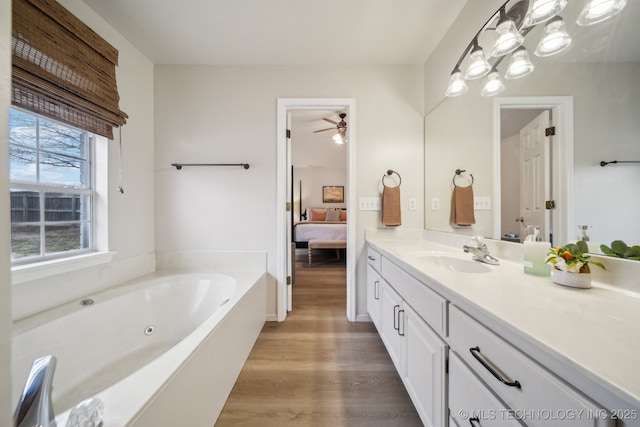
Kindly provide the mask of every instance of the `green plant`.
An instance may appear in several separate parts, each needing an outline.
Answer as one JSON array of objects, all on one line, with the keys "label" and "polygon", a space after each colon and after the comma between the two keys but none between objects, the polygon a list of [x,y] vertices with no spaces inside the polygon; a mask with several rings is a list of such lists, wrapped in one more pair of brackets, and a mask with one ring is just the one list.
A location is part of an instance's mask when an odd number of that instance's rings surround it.
[{"label": "green plant", "polygon": [[611,248],[603,244],[600,247],[601,251],[606,255],[616,257],[640,261],[640,246],[636,245],[630,247],[624,242],[620,240],[616,240],[611,243]]},{"label": "green plant", "polygon": [[591,260],[588,254],[588,244],[581,240],[574,244],[570,243],[563,246],[558,246],[550,250],[545,261],[548,264],[559,270],[578,273],[589,273],[590,269],[588,264],[590,263],[604,269],[606,268],[602,263]]}]

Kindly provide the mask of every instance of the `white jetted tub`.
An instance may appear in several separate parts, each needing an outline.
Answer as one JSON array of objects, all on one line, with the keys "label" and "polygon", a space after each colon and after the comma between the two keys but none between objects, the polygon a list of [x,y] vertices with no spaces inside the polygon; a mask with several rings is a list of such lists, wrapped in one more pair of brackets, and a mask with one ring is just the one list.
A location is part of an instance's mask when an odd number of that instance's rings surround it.
[{"label": "white jetted tub", "polygon": [[84,304],[79,300],[17,322],[14,327],[13,350],[13,403],[15,407],[32,363],[35,359],[50,354],[58,358],[53,384],[53,404],[58,426],[64,426],[70,409],[84,399],[97,396],[104,402],[104,427],[143,426],[213,426],[265,321],[266,278],[264,272],[244,272],[231,275],[206,273],[155,274],[86,298]]}]

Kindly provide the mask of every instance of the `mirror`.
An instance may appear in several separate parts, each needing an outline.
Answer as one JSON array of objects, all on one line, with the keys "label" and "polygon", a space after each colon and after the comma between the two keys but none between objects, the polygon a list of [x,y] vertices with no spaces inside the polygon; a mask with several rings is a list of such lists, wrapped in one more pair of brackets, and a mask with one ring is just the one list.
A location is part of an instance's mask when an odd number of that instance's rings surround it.
[{"label": "mirror", "polygon": [[[515,81],[502,78],[509,58],[498,69],[507,90],[493,98],[479,96],[486,78],[468,81],[468,92],[458,97],[447,98],[425,117],[425,228],[478,235],[505,240],[521,241],[525,230],[516,219],[522,215],[520,181],[523,188],[529,184],[520,178],[520,152],[515,148],[500,148],[519,135],[519,130],[537,114],[548,110],[557,134],[550,137],[549,184],[549,199],[555,202],[555,209],[545,210],[550,225],[546,235],[557,245],[578,238],[578,225],[589,225],[587,233],[595,247],[619,239],[631,244],[640,244],[640,227],[637,222],[640,210],[640,163],[621,163],[640,161],[640,74],[640,2],[628,2],[622,13],[607,21],[587,27],[578,26],[575,21],[585,2],[572,0],[561,14],[573,41],[569,49],[557,55],[540,58],[533,54],[544,29],[544,24],[536,26],[526,37],[525,45],[536,68],[531,74]],[[473,175],[473,191],[482,209],[475,208],[475,225],[458,226],[449,224],[453,176],[456,169],[465,170],[468,176]],[[485,31],[479,39],[479,44],[489,51],[494,31]],[[462,175],[455,182],[461,186],[467,185]],[[599,166],[602,161],[610,162],[616,160],[620,163]],[[466,69],[466,58],[459,68]]]}]

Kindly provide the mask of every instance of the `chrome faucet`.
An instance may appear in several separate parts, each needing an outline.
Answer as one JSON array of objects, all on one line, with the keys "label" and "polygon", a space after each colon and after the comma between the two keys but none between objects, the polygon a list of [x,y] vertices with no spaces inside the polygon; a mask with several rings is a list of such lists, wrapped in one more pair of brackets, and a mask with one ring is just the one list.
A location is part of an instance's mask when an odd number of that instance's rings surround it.
[{"label": "chrome faucet", "polygon": [[56,427],[55,416],[51,397],[53,386],[53,378],[56,365],[56,358],[52,354],[44,357],[36,359],[33,363],[21,396],[15,411],[13,419],[14,427]]},{"label": "chrome faucet", "polygon": [[473,245],[463,245],[463,251],[466,253],[473,253],[473,260],[493,265],[499,265],[499,260],[494,257],[490,255],[489,251],[482,237],[478,236],[473,236],[472,239]]}]

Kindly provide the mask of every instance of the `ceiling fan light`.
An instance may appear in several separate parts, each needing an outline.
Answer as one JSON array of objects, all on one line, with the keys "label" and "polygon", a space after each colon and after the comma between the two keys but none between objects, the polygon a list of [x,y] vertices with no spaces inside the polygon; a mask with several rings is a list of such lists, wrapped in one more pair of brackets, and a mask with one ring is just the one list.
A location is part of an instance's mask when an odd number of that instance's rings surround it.
[{"label": "ceiling fan light", "polygon": [[340,133],[336,133],[332,138],[335,143],[339,145],[345,144],[341,134]]},{"label": "ceiling fan light", "polygon": [[564,22],[561,17],[557,17],[545,24],[545,33],[537,46],[535,52],[535,56],[544,57],[553,55],[563,51],[569,47],[572,41],[572,40],[565,28]]},{"label": "ceiling fan light", "polygon": [[521,46],[512,54],[507,72],[505,74],[505,79],[516,79],[521,78],[531,73],[535,68],[533,64],[530,60],[528,53],[525,48]]},{"label": "ceiling fan light", "polygon": [[589,0],[585,5],[576,22],[578,25],[585,26],[592,25],[604,21],[618,14],[626,5],[626,0]]},{"label": "ceiling fan light", "polygon": [[524,41],[524,36],[519,33],[514,22],[510,19],[500,21],[496,28],[496,32],[498,36],[495,42],[491,53],[493,57],[501,57],[517,49]]},{"label": "ceiling fan light", "polygon": [[567,4],[567,0],[535,0],[532,4],[529,11],[525,17],[524,22],[524,26],[530,27],[546,21],[555,16],[563,10]]},{"label": "ceiling fan light", "polygon": [[476,79],[484,76],[488,74],[491,70],[491,66],[487,60],[484,55],[483,49],[477,46],[471,53],[469,65],[465,74],[465,78],[468,80]]},{"label": "ceiling fan light", "polygon": [[451,75],[448,87],[446,91],[446,97],[453,97],[461,95],[465,93],[468,89],[468,88],[462,76],[460,71],[456,69]]},{"label": "ceiling fan light", "polygon": [[503,83],[500,79],[499,73],[494,70],[488,75],[487,80],[481,92],[481,95],[487,97],[494,96],[504,91],[505,87]]}]

